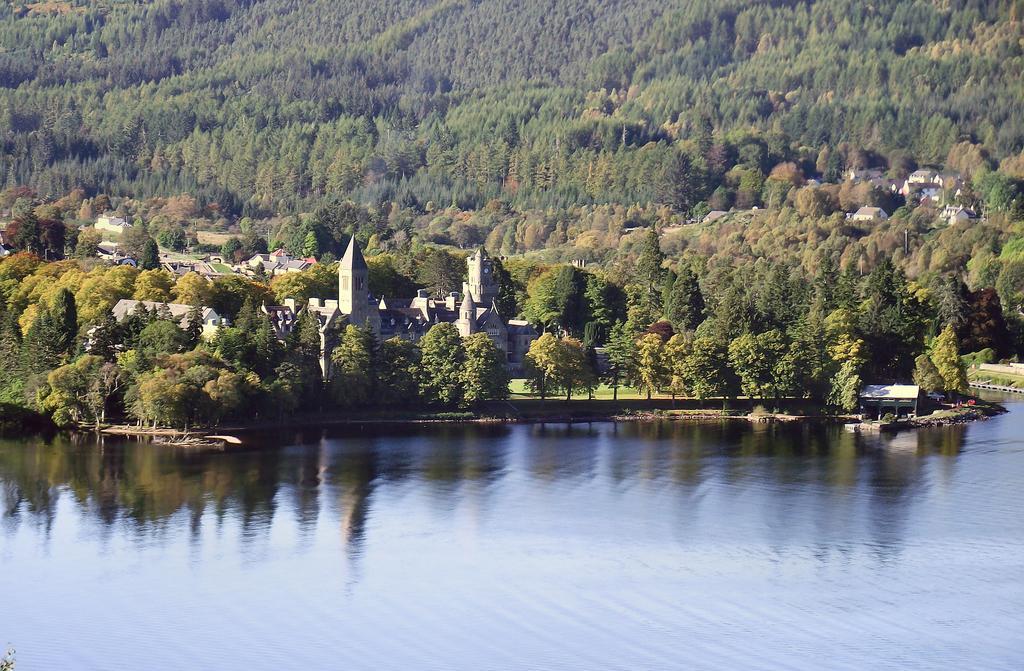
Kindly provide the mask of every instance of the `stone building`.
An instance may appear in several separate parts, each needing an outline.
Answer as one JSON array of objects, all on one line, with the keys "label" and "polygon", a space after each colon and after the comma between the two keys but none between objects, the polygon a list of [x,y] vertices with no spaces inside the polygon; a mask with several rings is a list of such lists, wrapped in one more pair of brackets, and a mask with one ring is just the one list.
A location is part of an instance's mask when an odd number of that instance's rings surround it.
[{"label": "stone building", "polygon": [[293,300],[286,300],[284,306],[268,306],[264,308],[282,339],[290,333],[302,309],[313,309],[321,325],[322,365],[325,375],[329,374],[330,354],[336,344],[336,334],[347,324],[370,327],[381,340],[397,337],[416,342],[436,323],[453,323],[464,337],[480,332],[487,333],[504,354],[511,374],[521,375],[523,359],[538,332],[525,320],[506,319],[496,306],[499,289],[494,277],[493,262],[481,248],[467,259],[468,276],[461,293],[453,292],[443,298],[432,298],[425,289],[412,298],[373,297],[369,290],[369,269],[357,242],[352,239],[339,265],[338,275],[339,301],[311,299],[308,306],[297,306]]}]

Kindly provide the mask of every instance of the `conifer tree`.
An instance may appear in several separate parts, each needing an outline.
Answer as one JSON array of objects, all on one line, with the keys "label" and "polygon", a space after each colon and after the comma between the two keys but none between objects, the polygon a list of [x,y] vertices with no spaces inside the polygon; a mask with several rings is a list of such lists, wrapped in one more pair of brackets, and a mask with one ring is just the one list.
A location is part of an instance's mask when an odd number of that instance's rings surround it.
[{"label": "conifer tree", "polygon": [[74,295],[67,289],[61,289],[57,294],[50,312],[53,322],[53,331],[55,336],[54,349],[67,361],[73,356],[77,347],[78,324],[77,309]]},{"label": "conifer tree", "polygon": [[142,247],[137,265],[144,270],[155,270],[160,268],[159,253],[157,243],[151,238],[147,238]]},{"label": "conifer tree", "polygon": [[965,368],[959,354],[958,344],[953,326],[949,324],[943,330],[933,343],[931,350],[930,357],[943,380],[945,392],[967,393],[968,385]]},{"label": "conifer tree", "polygon": [[689,267],[683,266],[676,277],[667,296],[664,310],[666,319],[670,322],[677,331],[695,330],[703,319],[705,303],[696,276]]}]

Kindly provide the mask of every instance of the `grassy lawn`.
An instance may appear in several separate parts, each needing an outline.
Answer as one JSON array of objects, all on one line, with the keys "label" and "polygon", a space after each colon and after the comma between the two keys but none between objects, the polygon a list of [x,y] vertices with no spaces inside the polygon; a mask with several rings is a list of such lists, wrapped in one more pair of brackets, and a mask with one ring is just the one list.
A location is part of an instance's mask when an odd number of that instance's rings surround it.
[{"label": "grassy lawn", "polygon": [[986,382],[995,385],[1018,388],[1024,388],[1024,375],[1018,375],[982,370],[968,369],[968,376],[969,380],[975,382]]},{"label": "grassy lawn", "polygon": [[[539,398],[539,395],[530,391],[524,379],[513,379],[510,384],[511,399],[524,398]],[[620,386],[618,392],[618,400],[646,400],[646,393],[640,393],[637,389]],[[613,391],[610,385],[602,384],[595,390],[593,398],[600,400],[611,400],[613,396]],[[587,400],[587,394],[583,391],[573,392],[573,400]],[[670,395],[662,394],[652,394],[653,399],[670,399]],[[564,394],[556,394],[553,398],[564,397]]]},{"label": "grassy lawn", "polygon": [[239,237],[235,234],[209,231],[197,231],[196,233],[199,244],[223,245],[228,240],[233,237]]}]

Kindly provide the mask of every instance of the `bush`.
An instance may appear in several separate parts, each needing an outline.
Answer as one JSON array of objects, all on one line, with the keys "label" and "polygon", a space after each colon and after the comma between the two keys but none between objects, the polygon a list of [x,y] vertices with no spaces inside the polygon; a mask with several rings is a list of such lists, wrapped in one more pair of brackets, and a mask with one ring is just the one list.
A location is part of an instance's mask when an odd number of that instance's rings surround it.
[{"label": "bush", "polygon": [[996,352],[991,348],[985,348],[985,349],[972,353],[966,354],[961,357],[963,362],[966,367],[970,367],[983,364],[993,363],[996,359]]},{"label": "bush", "polygon": [[891,423],[896,421],[896,416],[892,413],[886,413],[882,418],[881,422],[887,423]]}]

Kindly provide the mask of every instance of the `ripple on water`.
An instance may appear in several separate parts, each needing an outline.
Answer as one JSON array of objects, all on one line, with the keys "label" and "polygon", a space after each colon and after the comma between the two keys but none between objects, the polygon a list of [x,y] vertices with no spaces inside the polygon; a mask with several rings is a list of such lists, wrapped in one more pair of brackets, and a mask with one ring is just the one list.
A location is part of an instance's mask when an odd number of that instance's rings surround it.
[{"label": "ripple on water", "polygon": [[955,432],[929,432],[871,444],[830,429],[685,424],[423,428],[333,436],[308,445],[213,454],[170,452],[143,445],[86,447],[0,442],[0,566],[6,606],[0,610],[0,636],[17,644],[20,668],[180,668],[183,661],[214,668],[491,669],[703,669],[1024,668],[1024,580],[1024,404],[1002,417]]}]

